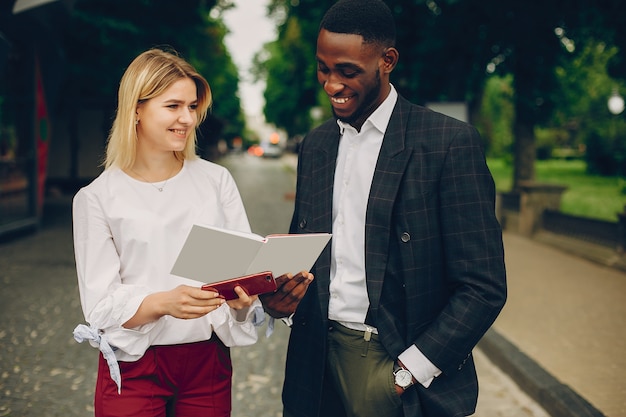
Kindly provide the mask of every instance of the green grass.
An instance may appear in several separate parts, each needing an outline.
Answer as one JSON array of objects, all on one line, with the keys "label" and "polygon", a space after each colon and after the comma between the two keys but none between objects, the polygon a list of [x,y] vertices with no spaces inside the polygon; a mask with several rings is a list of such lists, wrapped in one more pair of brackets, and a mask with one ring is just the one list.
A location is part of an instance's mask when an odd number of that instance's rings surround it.
[{"label": "green grass", "polygon": [[[535,167],[536,173],[536,181],[544,183],[551,183],[569,186],[563,195],[561,203],[561,211],[566,214],[610,221],[618,221],[617,212],[623,212],[626,204],[626,195],[622,193],[626,186],[626,178],[606,177],[586,174],[586,162],[578,160],[548,160],[546,161],[536,161]],[[488,159],[488,164],[499,192],[510,191],[512,183],[512,166],[501,159]]]}]

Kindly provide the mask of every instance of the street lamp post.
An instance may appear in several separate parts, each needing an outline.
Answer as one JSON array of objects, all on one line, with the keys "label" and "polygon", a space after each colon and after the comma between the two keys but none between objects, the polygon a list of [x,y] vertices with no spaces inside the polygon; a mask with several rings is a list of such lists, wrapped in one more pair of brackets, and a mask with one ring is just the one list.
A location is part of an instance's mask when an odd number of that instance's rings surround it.
[{"label": "street lamp post", "polygon": [[[606,104],[609,110],[614,117],[611,121],[611,139],[616,142],[617,139],[617,116],[621,114],[624,110],[624,99],[617,90],[617,88],[614,88],[609,99]],[[619,166],[617,167],[620,178],[624,173],[623,164],[624,166],[624,158],[622,157],[619,162]]]},{"label": "street lamp post", "polygon": [[[615,142],[617,139],[617,124],[616,116],[620,115],[624,111],[625,105],[624,99],[618,92],[617,88],[613,88],[612,93],[607,102],[607,106],[611,114],[614,116],[611,121],[611,139]],[[617,168],[620,181],[620,189],[621,187],[621,179],[623,172],[622,166],[624,157],[620,157],[618,162],[619,164]]]},{"label": "street lamp post", "polygon": [[[617,88],[614,88],[612,93],[608,100],[607,105],[610,112],[613,116],[618,116],[624,111],[625,105],[624,99],[618,92]],[[620,235],[622,244],[626,243],[626,205],[622,213],[618,213],[620,228]],[[622,184],[622,177],[623,171],[622,166],[624,163],[624,159],[622,156],[619,160],[619,164],[617,168],[618,172],[619,184],[618,186],[621,193],[624,193],[624,188]],[[617,135],[616,117],[613,117],[612,124],[612,139],[615,140]],[[625,248],[620,246],[622,252]]]},{"label": "street lamp post", "polygon": [[[624,111],[625,107],[625,102],[623,97],[618,92],[617,88],[614,88],[610,97],[607,102],[607,106],[610,112],[613,116],[611,123],[611,138],[613,141],[617,140],[617,120],[616,116],[620,115]],[[619,169],[619,170],[621,174],[621,169]],[[622,160],[619,164],[621,165]]]}]

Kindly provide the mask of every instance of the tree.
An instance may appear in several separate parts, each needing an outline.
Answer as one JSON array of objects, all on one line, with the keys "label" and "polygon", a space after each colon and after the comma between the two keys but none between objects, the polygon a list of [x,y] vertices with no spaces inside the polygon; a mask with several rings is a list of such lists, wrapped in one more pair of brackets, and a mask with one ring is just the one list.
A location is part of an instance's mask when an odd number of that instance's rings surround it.
[{"label": "tree", "polygon": [[[306,131],[309,126],[308,111],[294,112],[294,109],[309,109],[315,105],[316,84],[314,84],[315,76],[309,63],[311,48],[303,42],[300,24],[298,18],[290,18],[286,24],[283,38],[266,46],[270,58],[262,67],[267,74],[272,73],[271,77],[267,76],[267,83],[264,97],[266,102],[264,112],[267,120],[283,128],[292,134]],[[298,91],[294,101],[290,100],[283,100],[294,91]]]},{"label": "tree", "polygon": [[512,80],[512,76],[508,75],[504,77],[493,75],[487,80],[481,102],[479,115],[475,120],[475,124],[481,133],[485,143],[486,152],[488,156],[500,158],[509,158],[512,154],[513,134],[512,123],[514,119]]},{"label": "tree", "polygon": [[555,70],[560,86],[561,97],[552,124],[556,127],[564,127],[568,134],[571,146],[582,145],[586,146],[585,157],[588,171],[593,174],[614,175],[626,172],[618,167],[623,162],[626,145],[623,141],[626,125],[618,116],[611,115],[606,106],[613,89],[624,85],[618,81],[611,78],[607,71],[609,62],[619,53],[617,47],[608,47],[605,43],[589,39],[586,44],[578,46],[579,51],[573,59],[566,60]]},{"label": "tree", "polygon": [[[63,30],[67,57],[69,63],[65,91],[65,106],[69,109],[86,101],[98,103],[111,111],[115,108],[117,87],[124,70],[136,55],[153,46],[169,46],[177,51],[203,74],[211,86],[214,104],[212,112],[203,126],[203,135],[199,138],[202,146],[213,146],[222,135],[231,138],[241,134],[244,128],[244,120],[237,92],[239,80],[237,70],[224,44],[224,37],[227,32],[218,13],[232,6],[228,0],[178,0],[174,2],[150,0],[139,1],[109,0],[84,0],[76,3],[70,20]],[[213,10],[219,11],[212,15]]]},{"label": "tree", "polygon": [[271,0],[268,14],[276,20],[279,27],[277,40],[266,45],[263,52],[256,56],[254,68],[256,76],[267,79],[264,95],[265,101],[264,113],[266,120],[293,135],[305,133],[311,127],[312,121],[309,110],[320,105],[318,97],[320,91],[316,80],[315,46],[318,24],[324,12],[334,2],[330,0],[300,0],[297,4],[284,0]]},{"label": "tree", "polygon": [[[400,52],[400,61],[392,76],[392,81],[401,94],[415,102],[423,104],[433,100],[464,101],[469,102],[471,116],[477,114],[487,78],[492,74],[503,76],[512,75],[514,112],[514,189],[522,180],[534,180],[535,142],[535,127],[546,123],[553,113],[557,83],[555,68],[562,63],[561,59],[569,53],[563,37],[556,34],[558,29],[562,29],[570,41],[579,44],[592,37],[626,50],[626,35],[623,23],[626,19],[625,7],[622,0],[529,0],[524,2],[506,0],[386,0],[397,19],[397,45]],[[324,12],[332,2],[305,0],[298,2],[274,0],[272,6],[286,16],[279,34],[279,44],[285,36],[284,28],[293,17],[315,23],[300,27],[303,40],[314,46],[318,24]],[[281,95],[282,105],[288,111],[282,117],[304,113],[303,103],[310,103],[310,99],[300,101],[303,94],[311,97],[311,92],[285,87],[286,94]],[[613,71],[625,74],[626,60],[615,58],[612,64]],[[314,55],[310,54],[307,66],[315,68]],[[268,67],[268,82],[274,76]],[[299,73],[307,73],[309,69],[299,68]]]}]

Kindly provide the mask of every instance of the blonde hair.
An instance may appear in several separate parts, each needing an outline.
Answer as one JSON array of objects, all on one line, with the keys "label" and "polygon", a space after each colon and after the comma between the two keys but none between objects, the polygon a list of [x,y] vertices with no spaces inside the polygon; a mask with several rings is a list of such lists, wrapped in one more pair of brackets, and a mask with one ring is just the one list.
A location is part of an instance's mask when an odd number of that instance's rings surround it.
[{"label": "blonde hair", "polygon": [[195,82],[197,93],[197,108],[198,122],[196,128],[192,133],[183,150],[174,152],[177,160],[196,159],[197,129],[204,120],[211,105],[212,97],[209,84],[194,68],[174,51],[153,48],[144,52],[135,58],[128,67],[121,79],[118,94],[118,105],[115,118],[108,139],[104,163],[105,169],[113,166],[128,170],[134,164],[137,150],[136,111],[138,104],[160,95],[172,85],[181,79],[188,78]]}]

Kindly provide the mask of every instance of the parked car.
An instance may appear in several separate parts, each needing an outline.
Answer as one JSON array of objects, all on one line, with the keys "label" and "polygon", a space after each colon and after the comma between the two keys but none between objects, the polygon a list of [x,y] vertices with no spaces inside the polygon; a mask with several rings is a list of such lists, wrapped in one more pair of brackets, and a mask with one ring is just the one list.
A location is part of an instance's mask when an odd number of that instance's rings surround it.
[{"label": "parked car", "polygon": [[268,158],[278,158],[282,156],[283,151],[282,147],[278,144],[266,143],[262,143],[261,147],[263,151],[262,156]]}]

